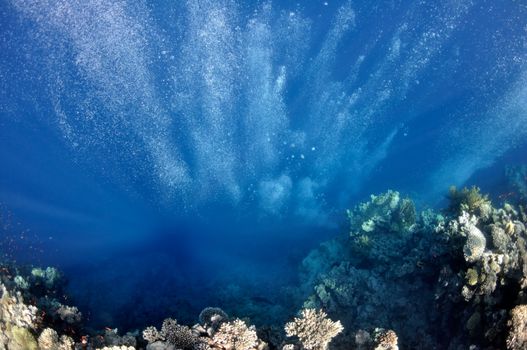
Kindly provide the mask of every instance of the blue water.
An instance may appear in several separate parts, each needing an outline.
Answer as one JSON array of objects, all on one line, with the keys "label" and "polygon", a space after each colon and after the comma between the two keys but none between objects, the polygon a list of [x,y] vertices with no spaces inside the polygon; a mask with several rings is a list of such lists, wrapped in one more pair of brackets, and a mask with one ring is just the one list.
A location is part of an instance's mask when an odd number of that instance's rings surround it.
[{"label": "blue water", "polygon": [[[129,328],[177,314],[181,319],[212,303],[229,305],[238,288],[255,300],[281,303],[281,288],[296,283],[298,262],[319,243],[341,231],[344,210],[373,193],[393,188],[409,195],[423,207],[439,205],[450,185],[478,184],[499,195],[505,164],[527,162],[527,6],[522,2],[479,1],[258,1],[198,0],[186,1],[8,0],[0,3],[0,207],[3,217],[3,255],[25,262],[57,265],[67,272],[73,297],[99,327],[114,322]],[[280,319],[290,311],[285,308],[260,317]],[[135,322],[119,316],[136,309]]]}]

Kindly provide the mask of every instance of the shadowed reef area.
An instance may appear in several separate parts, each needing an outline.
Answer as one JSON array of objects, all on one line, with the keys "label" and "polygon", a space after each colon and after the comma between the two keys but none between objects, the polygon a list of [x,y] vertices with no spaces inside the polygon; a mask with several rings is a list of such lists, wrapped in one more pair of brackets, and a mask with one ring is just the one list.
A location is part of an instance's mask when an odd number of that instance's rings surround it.
[{"label": "shadowed reef area", "polygon": [[[89,319],[104,311],[104,306],[91,310],[79,310],[67,296],[67,277],[56,269],[17,265],[6,261],[1,265],[0,334],[0,349],[237,349],[399,349],[524,349],[527,345],[527,219],[525,167],[507,168],[509,196],[506,201],[496,199],[495,203],[477,187],[458,189],[452,187],[448,194],[448,203],[443,210],[417,210],[412,199],[392,190],[376,195],[347,211],[347,222],[341,233],[309,251],[298,268],[298,278],[290,280],[274,293],[273,300],[258,296],[247,281],[229,285],[221,277],[201,286],[205,291],[197,292],[196,281],[178,280],[180,291],[174,293],[172,300],[181,300],[168,308],[171,315],[153,325],[148,324],[154,314],[167,314],[167,299],[159,302],[159,310],[141,310],[141,306],[121,310],[121,316],[112,319],[121,324],[109,325],[103,329],[94,329]],[[202,312],[190,315],[196,307],[186,307],[180,302],[201,296],[204,302],[216,302],[219,307],[203,307]],[[133,329],[124,325],[129,318],[135,318],[135,325],[143,325]]]}]

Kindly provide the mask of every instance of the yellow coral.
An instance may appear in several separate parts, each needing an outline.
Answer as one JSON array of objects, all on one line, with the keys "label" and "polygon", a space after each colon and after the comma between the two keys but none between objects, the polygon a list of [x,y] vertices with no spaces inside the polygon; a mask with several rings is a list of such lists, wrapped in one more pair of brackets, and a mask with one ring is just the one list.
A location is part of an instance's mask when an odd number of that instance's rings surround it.
[{"label": "yellow coral", "polygon": [[508,235],[512,235],[514,232],[515,226],[513,222],[512,221],[508,221],[505,225],[505,231]]},{"label": "yellow coral", "polygon": [[449,212],[460,213],[463,211],[467,212],[471,214],[479,213],[483,207],[490,205],[490,201],[487,195],[482,194],[479,187],[473,186],[470,188],[465,187],[461,190],[457,190],[456,186],[451,186],[449,190],[449,197],[450,203],[449,208]]},{"label": "yellow coral", "polygon": [[16,326],[13,326],[11,331],[13,338],[10,344],[9,349],[16,350],[37,350],[38,348],[37,343],[34,337],[28,329]]}]

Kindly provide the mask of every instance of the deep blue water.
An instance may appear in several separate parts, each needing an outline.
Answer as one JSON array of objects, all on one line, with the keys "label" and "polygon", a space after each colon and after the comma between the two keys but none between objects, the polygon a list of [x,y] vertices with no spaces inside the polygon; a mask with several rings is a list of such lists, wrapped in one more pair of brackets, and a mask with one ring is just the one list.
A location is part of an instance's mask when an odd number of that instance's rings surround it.
[{"label": "deep blue water", "polygon": [[344,210],[372,193],[392,188],[408,194],[422,206],[437,206],[450,185],[479,184],[488,192],[500,194],[505,164],[527,162],[527,5],[521,1],[313,1],[307,2],[202,0],[161,2],[84,0],[64,1],[7,0],[0,3],[0,205],[4,218],[3,254],[26,262],[57,265],[65,270],[79,304],[92,309],[95,324],[112,323],[139,302],[152,313],[135,315],[151,321],[185,309],[190,314],[211,303],[228,303],[216,286],[239,286],[260,300],[277,298],[277,289],[295,282],[297,265],[312,247],[340,231]]}]

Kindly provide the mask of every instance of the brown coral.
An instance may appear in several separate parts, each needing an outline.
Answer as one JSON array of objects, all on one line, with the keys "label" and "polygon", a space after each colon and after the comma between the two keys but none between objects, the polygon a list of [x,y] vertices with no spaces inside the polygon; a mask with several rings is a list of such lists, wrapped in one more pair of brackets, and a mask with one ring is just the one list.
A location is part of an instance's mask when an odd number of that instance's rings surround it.
[{"label": "brown coral", "polygon": [[374,350],[398,350],[398,338],[396,333],[392,330],[376,329],[374,333],[375,333],[374,339],[375,345]]}]

